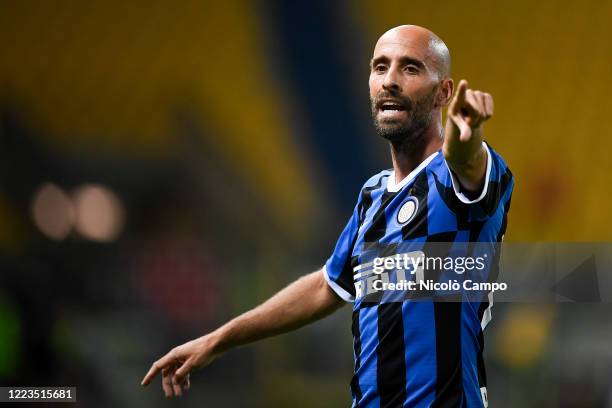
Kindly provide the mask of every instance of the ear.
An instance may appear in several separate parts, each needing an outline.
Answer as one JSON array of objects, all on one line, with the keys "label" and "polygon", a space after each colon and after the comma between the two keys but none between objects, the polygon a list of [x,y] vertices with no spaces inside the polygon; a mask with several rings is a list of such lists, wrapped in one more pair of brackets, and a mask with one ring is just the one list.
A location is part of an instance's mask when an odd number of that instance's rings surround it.
[{"label": "ear", "polygon": [[437,99],[437,105],[441,107],[443,106],[447,106],[450,102],[453,96],[454,88],[454,81],[450,78],[445,78],[441,80],[440,85],[438,92]]}]

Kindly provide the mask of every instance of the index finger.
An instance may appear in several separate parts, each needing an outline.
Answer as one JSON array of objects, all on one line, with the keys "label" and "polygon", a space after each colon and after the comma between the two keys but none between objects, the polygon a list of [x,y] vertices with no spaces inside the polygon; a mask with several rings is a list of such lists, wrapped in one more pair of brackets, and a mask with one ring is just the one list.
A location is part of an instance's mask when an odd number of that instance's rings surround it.
[{"label": "index finger", "polygon": [[145,386],[149,384],[154,377],[173,360],[169,353],[152,364],[151,368],[149,370],[143,379],[141,385]]},{"label": "index finger", "polygon": [[466,91],[468,87],[468,85],[467,81],[462,79],[459,83],[457,88],[457,92],[455,96],[455,106],[460,105],[458,106],[462,105],[465,100],[466,95]]}]

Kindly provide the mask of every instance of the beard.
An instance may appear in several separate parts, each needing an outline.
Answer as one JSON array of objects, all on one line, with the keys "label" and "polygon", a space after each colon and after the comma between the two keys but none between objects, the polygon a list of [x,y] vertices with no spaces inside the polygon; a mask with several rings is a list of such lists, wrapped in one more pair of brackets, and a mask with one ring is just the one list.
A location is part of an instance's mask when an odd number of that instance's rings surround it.
[{"label": "beard", "polygon": [[[431,93],[420,99],[414,100],[406,96],[400,96],[384,91],[380,93],[374,98],[370,98],[371,104],[371,111],[374,124],[377,134],[390,142],[395,146],[403,146],[409,148],[416,148],[423,142],[425,130],[429,127],[433,117],[433,102],[436,92],[435,88]],[[379,108],[379,100],[385,98],[392,98],[401,100],[403,106],[408,116],[405,120],[387,120],[378,118]]]}]

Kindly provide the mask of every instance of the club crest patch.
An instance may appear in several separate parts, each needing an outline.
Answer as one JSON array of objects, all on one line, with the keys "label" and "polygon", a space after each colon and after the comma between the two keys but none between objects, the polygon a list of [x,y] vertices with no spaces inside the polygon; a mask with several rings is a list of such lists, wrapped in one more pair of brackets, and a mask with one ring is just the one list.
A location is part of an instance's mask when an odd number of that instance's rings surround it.
[{"label": "club crest patch", "polygon": [[418,200],[414,197],[409,197],[407,201],[402,204],[397,214],[397,222],[400,224],[404,224],[408,222],[413,218],[416,213],[418,209]]}]

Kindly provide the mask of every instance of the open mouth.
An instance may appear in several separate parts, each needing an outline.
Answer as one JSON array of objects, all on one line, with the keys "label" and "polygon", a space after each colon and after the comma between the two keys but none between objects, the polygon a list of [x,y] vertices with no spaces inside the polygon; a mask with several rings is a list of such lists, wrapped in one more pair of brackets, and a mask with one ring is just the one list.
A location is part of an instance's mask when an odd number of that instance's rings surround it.
[{"label": "open mouth", "polygon": [[399,119],[405,118],[407,110],[406,105],[405,105],[399,101],[393,100],[384,100],[378,103],[378,110],[380,119],[401,120]]},{"label": "open mouth", "polygon": [[406,111],[405,107],[401,104],[394,102],[384,102],[381,104],[379,109],[383,112],[392,111],[390,112],[397,111]]}]

